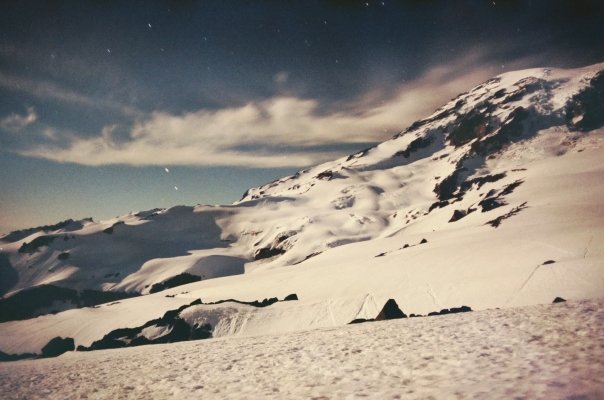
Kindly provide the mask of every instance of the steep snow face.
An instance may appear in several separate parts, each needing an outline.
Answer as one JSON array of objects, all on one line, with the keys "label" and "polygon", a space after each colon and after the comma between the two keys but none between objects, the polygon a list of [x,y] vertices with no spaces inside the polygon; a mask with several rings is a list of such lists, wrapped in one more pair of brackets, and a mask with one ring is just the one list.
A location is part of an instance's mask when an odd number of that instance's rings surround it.
[{"label": "steep snow face", "polygon": [[[504,197],[525,181],[527,173],[519,171],[526,163],[561,155],[572,150],[588,131],[604,126],[602,107],[604,103],[604,63],[586,68],[573,70],[534,69],[507,73],[494,78],[457,97],[426,119],[418,121],[392,139],[375,147],[336,161],[327,163],[248,191],[238,205],[256,205],[253,217],[246,216],[244,223],[254,226],[257,240],[250,243],[254,250],[271,249],[265,254],[281,256],[268,263],[262,263],[261,268],[294,264],[323,251],[346,244],[388,236],[409,228],[416,230],[427,221],[435,208],[451,208],[452,203],[457,203],[458,219],[471,213],[476,207],[486,212],[504,204]],[[447,224],[430,225],[433,230],[448,229]],[[496,191],[482,204],[484,193]],[[272,222],[268,228],[264,222],[266,217]]]},{"label": "steep snow face", "polygon": [[156,304],[150,311],[144,308],[145,300],[124,300],[108,313],[74,311],[29,321],[0,324],[0,351],[34,351],[56,335],[74,337],[77,344],[88,345],[116,326],[102,321],[120,315],[119,321],[127,321],[126,313],[137,309],[148,319],[158,318],[178,298],[184,305],[200,297],[205,302],[231,298],[248,301],[297,293],[300,300],[256,310],[228,306],[198,307],[189,320],[214,322],[214,335],[247,335],[345,324],[356,318],[374,318],[388,298],[394,298],[406,313],[423,313],[465,304],[475,309],[551,302],[554,297],[583,298],[604,294],[604,212],[601,199],[604,192],[604,112],[604,64],[573,70],[535,69],[502,74],[457,97],[424,120],[420,120],[387,142],[344,158],[317,166],[249,191],[239,202],[229,206],[178,207],[128,215],[104,222],[80,221],[77,225],[4,236],[0,256],[0,275],[11,278],[0,288],[9,294],[28,287],[49,283],[67,287],[148,293],[152,285],[184,272],[203,277],[201,281],[148,296]]}]

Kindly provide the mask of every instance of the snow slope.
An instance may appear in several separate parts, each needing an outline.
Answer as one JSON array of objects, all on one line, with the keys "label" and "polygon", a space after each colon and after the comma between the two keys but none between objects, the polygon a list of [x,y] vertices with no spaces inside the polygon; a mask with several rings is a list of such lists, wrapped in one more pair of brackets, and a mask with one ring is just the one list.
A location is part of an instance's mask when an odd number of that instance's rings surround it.
[{"label": "snow slope", "polygon": [[259,308],[231,304],[195,306],[182,313],[190,323],[210,322],[214,337],[229,335],[255,335],[343,325],[356,318],[374,318],[388,298],[394,298],[406,313],[422,313],[464,305],[479,309],[549,303],[557,296],[573,299],[593,298],[604,293],[604,158],[601,151],[604,145],[604,64],[573,70],[534,69],[503,74],[461,95],[390,140],[368,150],[309,169],[249,191],[235,205],[182,207],[127,215],[103,222],[80,221],[79,226],[37,232],[11,241],[4,237],[0,271],[13,271],[14,283],[6,288],[6,296],[32,286],[51,283],[63,287],[149,293],[150,286],[185,271],[205,278],[198,282],[116,304],[0,324],[0,352],[36,352],[54,336],[74,337],[77,345],[88,346],[116,327],[134,327],[200,297],[206,303],[232,298],[247,302],[296,293],[300,300]]},{"label": "snow slope", "polygon": [[455,398],[460,399],[499,399],[522,398],[549,399],[601,399],[604,395],[604,369],[601,331],[604,327],[604,300],[599,299],[431,317],[379,322],[305,331],[275,336],[267,335],[243,338],[234,337],[86,353],[77,352],[67,353],[57,358],[0,364],[0,391],[4,399],[155,398],[269,399],[350,398],[395,399]]}]

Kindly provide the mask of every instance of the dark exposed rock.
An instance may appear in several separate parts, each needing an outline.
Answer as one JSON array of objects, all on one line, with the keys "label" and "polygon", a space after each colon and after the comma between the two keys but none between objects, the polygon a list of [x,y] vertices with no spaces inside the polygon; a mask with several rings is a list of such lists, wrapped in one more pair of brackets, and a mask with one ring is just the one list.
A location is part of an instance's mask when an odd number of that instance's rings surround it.
[{"label": "dark exposed rock", "polygon": [[528,203],[526,202],[525,202],[520,205],[519,206],[514,208],[509,212],[494,219],[487,222],[486,224],[490,225],[496,228],[500,226],[503,220],[507,219],[517,214],[524,209],[527,208],[526,204]]},{"label": "dark exposed rock", "polygon": [[190,335],[190,339],[193,340],[197,340],[208,339],[212,337],[212,326],[208,323],[199,326],[196,324],[192,327]]},{"label": "dark exposed rock", "polygon": [[352,159],[359,158],[366,156],[373,147],[370,147],[348,156],[346,160],[347,161],[351,161]]},{"label": "dark exposed rock", "polygon": [[[383,320],[402,318],[407,318],[407,316],[399,309],[397,304],[393,299],[389,299],[385,306],[375,319],[370,319],[358,318],[348,323],[351,324],[355,324]],[[439,311],[434,311],[427,314],[427,316],[435,316],[459,313],[470,312],[472,311],[471,307],[463,305],[459,307],[453,307],[449,309],[442,309]],[[409,318],[415,318],[424,317],[424,315],[416,314],[409,314]]]},{"label": "dark exposed rock", "polygon": [[524,129],[524,122],[530,114],[527,110],[522,107],[518,107],[512,111],[506,120],[502,123],[500,128],[493,134],[481,140],[474,142],[471,147],[471,150],[478,155],[485,156],[501,149],[507,144],[511,143],[522,136]]},{"label": "dark exposed rock", "polygon": [[371,319],[358,318],[353,320],[348,324],[358,324],[367,322],[371,322],[375,320]]},{"label": "dark exposed rock", "polygon": [[69,259],[70,255],[70,253],[68,252],[64,252],[60,254],[59,255],[57,258],[62,261]]},{"label": "dark exposed rock", "polygon": [[75,350],[74,338],[67,338],[55,337],[46,344],[42,349],[42,357],[55,357],[60,355],[66,352]]},{"label": "dark exposed rock", "polygon": [[399,157],[401,156],[405,158],[409,158],[412,153],[429,146],[433,143],[433,138],[430,136],[426,137],[421,137],[417,138],[410,142],[406,149],[395,153],[392,157]]},{"label": "dark exposed rock", "polygon": [[471,307],[467,306],[463,305],[465,306],[451,308],[449,309],[449,313],[455,313],[470,312],[472,311]]},{"label": "dark exposed rock", "polygon": [[273,257],[279,255],[284,254],[285,252],[286,251],[280,248],[271,247],[267,247],[265,248],[261,248],[256,251],[254,256],[254,260],[259,260]]},{"label": "dark exposed rock", "polygon": [[295,231],[291,231],[277,237],[274,241],[278,244],[283,242],[289,238],[296,235],[298,233]]},{"label": "dark exposed rock", "polygon": [[386,253],[384,252],[382,253],[381,253],[375,256],[375,258],[382,257],[386,255]]},{"label": "dark exposed rock", "polygon": [[8,354],[0,351],[0,362],[15,361],[26,359],[32,359],[37,358],[40,356],[37,354],[30,353],[12,354]]},{"label": "dark exposed rock", "polygon": [[517,89],[508,94],[505,98],[502,103],[514,102],[520,100],[527,95],[528,95],[544,88],[544,87],[548,82],[542,79],[534,77],[527,77],[520,80],[514,84]]},{"label": "dark exposed rock", "polygon": [[548,260],[542,263],[544,264],[541,265],[547,265],[555,263],[555,261],[553,260]]},{"label": "dark exposed rock", "polygon": [[171,288],[183,285],[194,282],[197,282],[201,280],[202,277],[184,272],[180,274],[167,279],[159,283],[153,284],[149,292],[154,293],[165,290]]},{"label": "dark exposed rock", "polygon": [[32,254],[38,251],[40,247],[48,246],[51,243],[56,239],[56,236],[50,235],[41,236],[37,237],[29,243],[24,242],[17,252],[21,253],[25,253]]},{"label": "dark exposed rock", "polygon": [[506,186],[505,187],[503,191],[502,191],[500,195],[503,196],[511,194],[511,193],[525,181],[522,180],[518,180]]},{"label": "dark exposed rock", "polygon": [[317,179],[326,180],[331,180],[333,177],[333,172],[328,170],[320,173],[316,176]]},{"label": "dark exposed rock", "polygon": [[[232,302],[247,305],[260,308],[264,307],[269,306],[280,301],[275,297],[270,298],[266,298],[261,301],[256,300],[252,301],[243,301],[232,299],[220,300],[215,302],[205,303],[204,304],[210,305],[223,304],[221,303]],[[288,296],[296,296],[294,293]],[[295,300],[294,298],[289,300]],[[286,301],[285,299],[282,301]]]},{"label": "dark exposed rock", "polygon": [[553,301],[552,303],[557,303],[566,302],[566,300],[565,299],[560,297],[556,297]]},{"label": "dark exposed rock", "polygon": [[497,194],[497,191],[493,189],[489,191],[485,198],[478,203],[481,207],[483,212],[487,212],[508,204],[502,197],[512,193],[517,187],[521,185],[524,181],[518,180],[514,182],[505,186],[501,192]]},{"label": "dark exposed rock", "polygon": [[375,319],[377,321],[395,319],[405,318],[407,317],[402,310],[401,311],[394,299],[389,299]]},{"label": "dark exposed rock", "polygon": [[457,307],[453,307],[449,309],[442,309],[439,311],[435,311],[428,313],[428,316],[435,316],[451,314],[458,313],[470,312],[472,311],[471,307],[467,306],[463,305],[465,306]]},{"label": "dark exposed rock", "polygon": [[318,251],[320,252],[315,252],[308,255],[302,260],[295,263],[294,265],[300,264],[301,263],[305,261],[322,253],[322,252]]},{"label": "dark exposed rock", "polygon": [[96,305],[112,302],[119,300],[140,296],[140,294],[136,293],[123,292],[115,291],[103,291],[88,289],[84,289],[79,294],[79,307],[92,307]]},{"label": "dark exposed rock", "polygon": [[[449,205],[449,202],[446,200],[442,200],[444,201],[439,201],[435,202],[430,206],[428,211],[430,212],[435,209],[445,207]],[[435,190],[437,190],[436,187]]]},{"label": "dark exposed rock", "polygon": [[[133,328],[123,328],[112,331],[106,335],[100,340],[93,342],[91,346],[87,348],[82,346],[77,347],[79,351],[99,350],[104,349],[128,347],[150,344],[169,343],[191,340],[194,338],[207,338],[208,331],[211,337],[211,328],[206,325],[193,328],[177,315],[183,310],[190,306],[185,305],[176,310],[171,310],[165,313],[161,318],[149,321],[141,326]],[[165,328],[160,336],[149,338],[142,333],[145,328],[153,327],[153,326]]]},{"label": "dark exposed rock", "polygon": [[420,244],[423,244],[428,243],[428,240],[424,238],[420,241],[419,245]]},{"label": "dark exposed rock", "polygon": [[464,192],[468,190],[475,184],[479,190],[484,184],[496,182],[506,177],[506,172],[501,173],[479,177],[469,180],[463,181],[459,188]]},{"label": "dark exposed rock", "polygon": [[457,147],[465,144],[476,138],[480,138],[490,133],[489,116],[482,110],[478,110],[476,109],[462,117],[458,123],[449,134],[447,138],[451,144]]},{"label": "dark exposed rock", "polygon": [[453,195],[457,191],[458,185],[458,181],[461,170],[461,163],[456,170],[450,175],[445,178],[439,183],[435,185],[434,191],[437,195],[440,202],[439,204],[454,197]]},{"label": "dark exposed rock", "polygon": [[566,110],[566,117],[569,125],[573,125],[584,131],[596,129],[604,126],[604,71],[600,71],[590,80],[590,85],[574,96],[569,103]]},{"label": "dark exposed rock", "polygon": [[467,215],[467,211],[463,210],[454,210],[453,214],[449,221],[448,221],[449,223],[457,221],[463,218]]},{"label": "dark exposed rock", "polygon": [[[208,324],[190,326],[187,322],[180,317],[181,312],[192,306],[204,304],[199,298],[188,304],[182,305],[178,309],[166,311],[161,318],[150,320],[141,326],[132,328],[122,328],[111,331],[101,339],[92,343],[91,347],[78,346],[78,351],[86,351],[137,346],[150,344],[167,343],[212,338],[212,326]],[[280,301],[275,297],[258,301],[246,302],[230,299],[205,304],[210,305],[232,302],[258,307],[265,307]],[[154,327],[163,327],[163,335],[150,338],[145,336],[143,332],[145,328]],[[298,300],[297,294],[290,294],[282,301],[287,301]]]},{"label": "dark exposed rock", "polygon": [[482,212],[487,212],[505,205],[507,205],[507,201],[506,203],[502,198],[498,197],[488,197],[480,201],[478,204],[482,208]]}]

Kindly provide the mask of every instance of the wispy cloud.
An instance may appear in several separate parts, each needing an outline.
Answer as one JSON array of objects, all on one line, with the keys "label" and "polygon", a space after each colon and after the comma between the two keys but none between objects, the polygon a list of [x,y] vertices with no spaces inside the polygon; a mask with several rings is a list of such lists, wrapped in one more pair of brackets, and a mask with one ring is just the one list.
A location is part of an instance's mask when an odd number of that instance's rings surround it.
[{"label": "wispy cloud", "polygon": [[107,100],[102,98],[97,98],[82,94],[56,84],[50,81],[40,80],[34,80],[6,74],[0,71],[0,87],[13,91],[22,92],[40,99],[60,101],[66,103],[77,106],[99,109],[105,109],[118,112],[129,117],[135,117],[144,114],[134,107]]},{"label": "wispy cloud", "polygon": [[12,132],[17,132],[21,130],[27,126],[32,124],[37,121],[38,117],[33,107],[27,107],[27,115],[21,115],[14,113],[0,119],[0,129],[5,130]]},{"label": "wispy cloud", "polygon": [[493,69],[487,65],[471,65],[475,60],[467,59],[446,66],[431,69],[418,79],[401,86],[394,96],[377,104],[356,104],[351,110],[322,114],[318,100],[281,96],[236,107],[213,110],[200,110],[179,115],[162,112],[156,112],[134,123],[126,139],[115,134],[121,128],[116,125],[107,126],[96,138],[72,137],[65,146],[41,145],[21,152],[23,155],[86,165],[124,164],[129,165],[209,165],[261,167],[306,166],[343,155],[337,152],[314,151],[322,146],[383,141],[418,119],[429,115],[434,109],[461,92],[493,75]]}]

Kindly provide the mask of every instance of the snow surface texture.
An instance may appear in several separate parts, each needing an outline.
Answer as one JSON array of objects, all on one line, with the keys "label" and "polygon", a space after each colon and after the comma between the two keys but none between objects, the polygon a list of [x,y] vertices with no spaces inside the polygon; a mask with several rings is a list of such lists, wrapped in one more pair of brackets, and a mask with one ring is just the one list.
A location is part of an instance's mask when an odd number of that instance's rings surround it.
[{"label": "snow surface texture", "polygon": [[387,321],[320,329],[273,336],[217,339],[86,353],[72,352],[53,359],[0,363],[0,391],[3,399],[61,399],[176,398],[249,399],[253,398],[296,399],[333,399],[356,398],[389,399],[486,399],[530,398],[535,399],[600,399],[604,397],[604,344],[601,333],[604,329],[604,299],[598,299],[422,318]]},{"label": "snow surface texture", "polygon": [[430,116],[374,148],[297,173],[247,192],[241,201],[231,206],[184,206],[126,215],[104,222],[83,221],[11,235],[1,239],[0,274],[12,277],[12,284],[1,287],[6,296],[36,285],[49,284],[72,288],[148,293],[152,285],[184,272],[201,276],[204,280],[153,294],[111,304],[0,324],[0,352],[11,353],[37,352],[55,336],[74,338],[76,345],[88,346],[114,329],[137,326],[199,298],[205,303],[231,298],[247,302],[296,293],[300,301],[280,303],[261,309],[231,305],[199,306],[186,310],[183,316],[189,323],[211,323],[213,336],[269,334],[343,325],[357,318],[374,318],[388,299],[393,297],[405,312],[422,314],[463,305],[478,309],[548,303],[558,296],[570,299],[594,298],[604,293],[604,119],[601,112],[604,64],[574,70],[534,69],[503,74],[459,96]]}]

